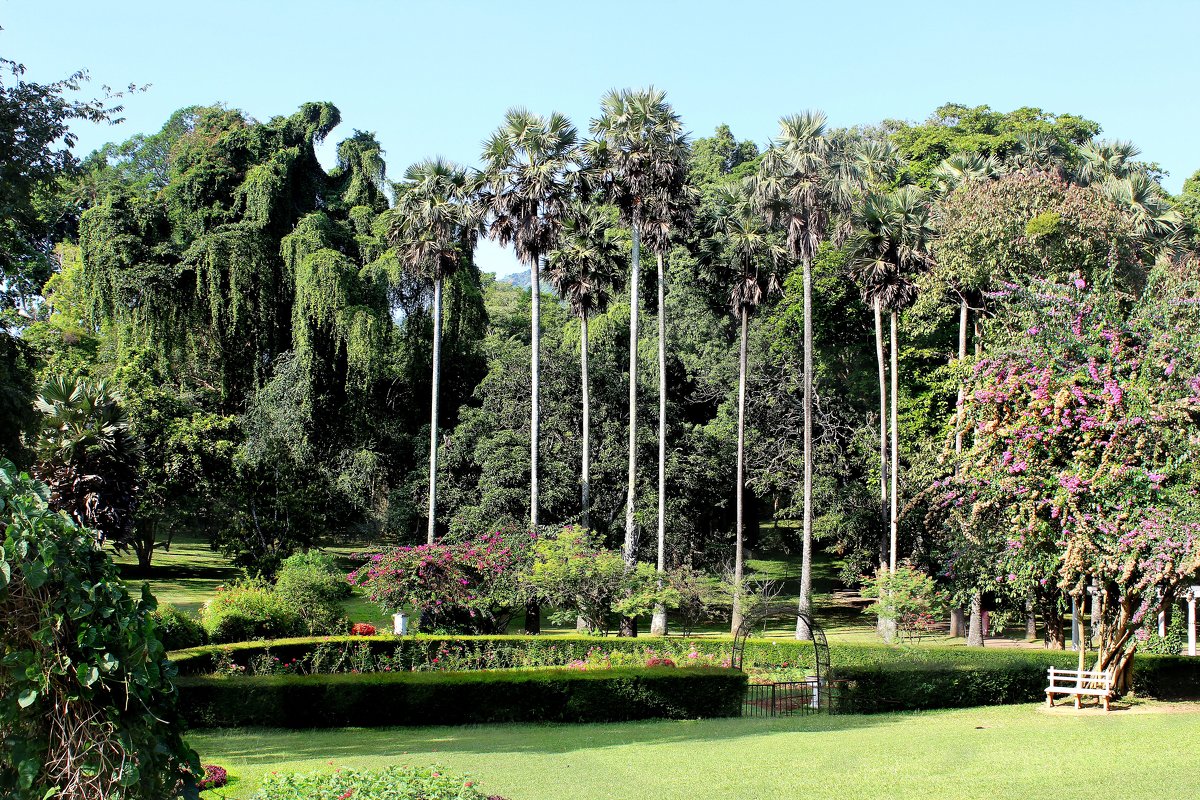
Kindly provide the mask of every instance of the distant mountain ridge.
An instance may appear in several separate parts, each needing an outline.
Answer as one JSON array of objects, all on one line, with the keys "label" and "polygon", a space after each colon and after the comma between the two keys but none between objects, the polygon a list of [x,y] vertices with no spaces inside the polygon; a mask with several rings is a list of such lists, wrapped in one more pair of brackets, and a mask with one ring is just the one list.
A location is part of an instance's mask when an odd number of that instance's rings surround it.
[{"label": "distant mountain ridge", "polygon": [[[527,289],[531,288],[531,280],[529,272],[527,270],[496,278],[500,283],[506,283],[518,288]],[[545,288],[543,284],[543,292]]]}]

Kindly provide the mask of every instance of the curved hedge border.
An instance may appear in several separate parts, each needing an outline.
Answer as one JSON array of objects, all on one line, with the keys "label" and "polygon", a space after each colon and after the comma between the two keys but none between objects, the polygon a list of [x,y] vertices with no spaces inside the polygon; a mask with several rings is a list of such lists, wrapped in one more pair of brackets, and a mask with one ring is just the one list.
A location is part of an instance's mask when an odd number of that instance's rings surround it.
[{"label": "curved hedge border", "polygon": [[717,668],[665,668],[620,668],[598,671],[542,670],[353,674],[289,676],[212,676],[179,678],[176,683],[188,723],[196,727],[270,726],[287,728],[403,726],[532,721],[571,722],[604,722],[656,718],[685,719],[739,715],[748,679],[743,672]]},{"label": "curved hedge border", "polygon": [[[841,708],[860,713],[894,710],[910,710],[1043,701],[1047,667],[1074,668],[1078,654],[1062,651],[1013,649],[971,649],[960,647],[893,647],[881,644],[833,644],[830,651],[835,677],[848,680]],[[194,648],[170,654],[182,675],[212,673],[217,653],[227,652],[235,663],[245,665],[268,650],[283,661],[301,657],[322,643],[365,645],[378,655],[402,654],[406,669],[425,668],[445,649],[490,654],[489,666],[563,665],[574,659],[586,658],[590,648],[644,654],[648,649],[684,664],[692,651],[720,658],[728,657],[733,643],[727,638],[688,639],[496,636],[460,637],[416,636],[404,637],[380,636],[372,637],[321,637]],[[1175,656],[1137,655],[1134,661],[1134,692],[1141,696],[1165,699],[1200,697],[1200,659]],[[783,665],[811,667],[812,643],[789,640],[752,639],[746,644],[745,663],[749,666],[765,667]]]}]

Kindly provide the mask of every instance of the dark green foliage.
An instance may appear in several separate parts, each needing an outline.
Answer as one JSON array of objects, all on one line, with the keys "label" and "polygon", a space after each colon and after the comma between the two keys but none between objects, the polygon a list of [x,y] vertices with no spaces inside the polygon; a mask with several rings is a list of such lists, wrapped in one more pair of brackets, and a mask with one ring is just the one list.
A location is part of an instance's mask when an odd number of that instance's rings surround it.
[{"label": "dark green foliage", "polygon": [[204,605],[201,614],[201,619],[210,641],[214,643],[238,642],[259,639],[269,639],[299,635],[307,631],[307,626],[296,608],[268,585],[258,581],[248,581],[229,587],[219,589],[217,594]]},{"label": "dark green foliage", "polygon": [[956,153],[977,153],[1005,158],[1017,151],[1021,135],[1047,136],[1064,154],[1070,154],[1101,131],[1099,123],[1071,114],[1053,114],[1037,108],[1023,107],[1007,113],[994,111],[987,106],[970,107],[960,104],[950,103],[939,107],[923,124],[915,125],[899,122],[885,123],[885,127],[893,127],[892,138],[908,163],[901,175],[902,182],[914,182],[928,187],[931,183],[933,171],[949,156]]},{"label": "dark green foliage", "polygon": [[512,722],[605,722],[654,718],[682,719],[736,716],[740,711],[747,678],[735,670],[703,668],[687,669],[667,668],[623,668],[591,672],[567,670],[484,671],[447,673],[393,673],[247,677],[188,677],[178,682],[190,723],[203,727],[259,726],[296,728],[356,726],[361,727]]},{"label": "dark green foliage", "polygon": [[315,550],[294,554],[283,561],[277,574],[275,592],[299,614],[310,634],[325,633],[337,633],[345,630],[347,623],[340,603],[351,595],[351,587],[346,578],[344,570],[339,569],[334,556]]},{"label": "dark green foliage", "polygon": [[49,508],[46,487],[13,470],[11,464],[0,462],[0,524],[5,530],[0,566],[0,656],[5,668],[0,674],[0,795],[21,800],[42,800],[54,792],[65,798],[89,798],[162,800],[189,786],[192,797],[200,762],[183,741],[172,680],[175,674],[156,631],[154,598],[144,588],[140,598],[130,597],[116,569],[92,534]]},{"label": "dark green foliage", "polygon": [[202,624],[195,618],[172,605],[164,603],[158,606],[151,616],[155,623],[158,636],[165,650],[172,651],[203,646],[207,641],[206,632]]},{"label": "dark green foliage", "polygon": [[505,800],[498,796],[488,796],[482,793],[474,782],[438,767],[414,767],[395,765],[381,770],[336,769],[333,773],[315,772],[305,774],[272,772],[265,779],[252,800],[327,800],[331,798],[353,798],[357,800]]}]

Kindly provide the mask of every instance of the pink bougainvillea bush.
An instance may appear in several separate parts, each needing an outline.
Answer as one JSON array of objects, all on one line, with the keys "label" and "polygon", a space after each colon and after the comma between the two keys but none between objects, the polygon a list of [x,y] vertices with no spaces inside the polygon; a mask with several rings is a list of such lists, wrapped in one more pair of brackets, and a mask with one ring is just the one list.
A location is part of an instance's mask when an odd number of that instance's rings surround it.
[{"label": "pink bougainvillea bush", "polygon": [[363,587],[369,599],[390,612],[413,610],[420,614],[422,629],[450,628],[472,632],[489,633],[503,630],[512,611],[524,604],[523,588],[519,579],[521,564],[528,556],[535,533],[513,529],[506,529],[486,534],[470,541],[403,547],[362,555],[366,562],[348,576],[351,584]]},{"label": "pink bougainvillea bush", "polygon": [[927,490],[931,522],[944,525],[946,576],[961,584],[1036,601],[1048,620],[1053,620],[1065,595],[1084,599],[1088,586],[1098,587],[1099,667],[1124,671],[1136,645],[1135,630],[1200,569],[1200,306],[1195,286],[1160,267],[1139,300],[1077,279],[1067,285],[1036,281],[1029,289],[1010,284],[998,295],[1006,310],[990,331],[997,341],[967,379],[964,413],[969,445],[944,477]]}]

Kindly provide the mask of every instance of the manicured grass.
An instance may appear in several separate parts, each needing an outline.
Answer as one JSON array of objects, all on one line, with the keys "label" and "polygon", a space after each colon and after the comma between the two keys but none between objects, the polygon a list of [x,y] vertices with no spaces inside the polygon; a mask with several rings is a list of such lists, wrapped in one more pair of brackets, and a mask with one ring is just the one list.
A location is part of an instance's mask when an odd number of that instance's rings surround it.
[{"label": "manicured grass", "polygon": [[1107,714],[1094,709],[1045,711],[1041,706],[1012,706],[910,714],[579,725],[506,725],[451,728],[209,731],[188,736],[204,762],[226,766],[238,780],[223,797],[249,798],[263,776],[272,771],[316,771],[344,767],[377,768],[392,764],[438,765],[474,776],[486,791],[518,800],[613,800],[727,798],[953,798],[1089,800],[1117,795],[1126,800],[1189,796],[1200,782],[1200,764],[1192,746],[1200,720],[1200,703],[1174,706],[1146,705]]}]

